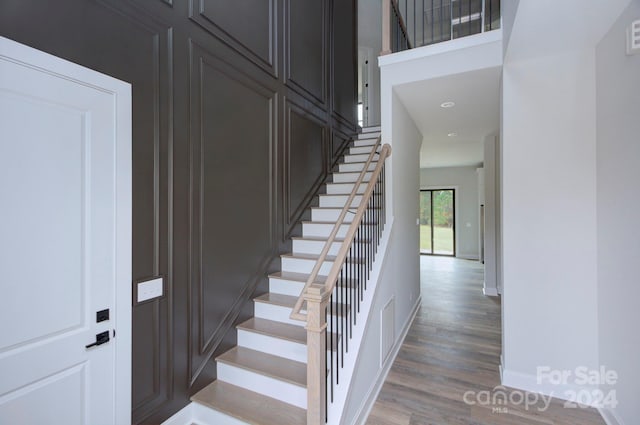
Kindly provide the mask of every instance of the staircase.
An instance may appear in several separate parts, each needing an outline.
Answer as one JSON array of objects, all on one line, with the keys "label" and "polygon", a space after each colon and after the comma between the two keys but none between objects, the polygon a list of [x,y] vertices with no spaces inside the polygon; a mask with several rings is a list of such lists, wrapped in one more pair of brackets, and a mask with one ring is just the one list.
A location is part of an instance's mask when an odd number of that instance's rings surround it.
[{"label": "staircase", "polygon": [[[254,317],[238,325],[238,345],[216,358],[218,379],[192,397],[193,402],[210,410],[207,415],[211,423],[198,425],[222,425],[233,424],[276,425],[307,424],[307,334],[305,322],[289,318],[293,307],[301,293],[352,190],[379,135],[379,128],[369,128],[364,130],[354,142],[326,185],[326,193],[319,196],[319,206],[311,209],[311,221],[302,222],[302,237],[292,237],[292,253],[281,255],[281,271],[269,276],[269,292],[254,299]],[[347,217],[346,224],[342,224],[315,281],[322,283],[329,273],[352,218]],[[327,337],[333,341],[328,347],[337,347],[340,335],[330,332]],[[368,172],[357,193],[363,193],[372,173]],[[335,307],[332,314],[338,314],[344,309]],[[357,196],[353,206],[359,205],[361,196]],[[369,164],[369,170],[374,170],[376,161]],[[332,318],[327,317],[329,331]]]}]

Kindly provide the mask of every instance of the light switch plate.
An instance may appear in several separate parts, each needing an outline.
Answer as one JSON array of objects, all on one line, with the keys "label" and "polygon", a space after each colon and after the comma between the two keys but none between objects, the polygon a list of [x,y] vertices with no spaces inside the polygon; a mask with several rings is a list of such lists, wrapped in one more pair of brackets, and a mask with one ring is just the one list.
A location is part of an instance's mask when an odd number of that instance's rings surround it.
[{"label": "light switch plate", "polygon": [[138,283],[137,292],[137,302],[142,302],[151,299],[163,296],[163,278],[161,277],[155,279],[143,282]]}]

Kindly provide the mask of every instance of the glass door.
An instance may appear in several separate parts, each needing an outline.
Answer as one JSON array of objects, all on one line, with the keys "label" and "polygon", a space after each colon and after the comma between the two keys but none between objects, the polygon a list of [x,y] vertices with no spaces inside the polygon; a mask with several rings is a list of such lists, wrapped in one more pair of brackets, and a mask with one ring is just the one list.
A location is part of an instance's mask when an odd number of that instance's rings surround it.
[{"label": "glass door", "polygon": [[420,195],[420,253],[430,255],[440,255],[455,256],[455,189],[439,189],[437,190],[421,190]]}]

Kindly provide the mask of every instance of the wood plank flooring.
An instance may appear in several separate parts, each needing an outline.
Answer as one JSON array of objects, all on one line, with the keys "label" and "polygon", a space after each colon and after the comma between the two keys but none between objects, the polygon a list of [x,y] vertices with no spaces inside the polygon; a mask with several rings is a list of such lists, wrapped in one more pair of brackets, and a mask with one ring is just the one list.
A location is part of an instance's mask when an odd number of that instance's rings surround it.
[{"label": "wood plank flooring", "polygon": [[499,299],[482,296],[483,268],[479,262],[443,257],[421,256],[421,276],[422,304],[366,423],[370,425],[539,425],[543,424],[568,425],[605,425],[604,421],[595,409],[566,409],[560,400],[552,400],[546,410],[542,400],[526,408],[514,391],[507,388],[507,395],[513,394],[514,403],[492,405],[488,403],[467,404],[464,400],[466,391],[475,391],[474,395],[467,395],[467,400],[478,400],[473,396],[483,390],[495,394],[494,388],[500,385],[499,367],[501,347],[501,311]]}]

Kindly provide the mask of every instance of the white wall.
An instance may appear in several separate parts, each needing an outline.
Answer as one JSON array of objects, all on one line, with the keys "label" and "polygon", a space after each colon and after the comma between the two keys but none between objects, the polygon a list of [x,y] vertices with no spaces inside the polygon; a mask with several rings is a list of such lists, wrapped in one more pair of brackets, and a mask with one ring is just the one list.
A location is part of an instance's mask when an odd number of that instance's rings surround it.
[{"label": "white wall", "polygon": [[503,71],[502,206],[503,246],[503,384],[562,396],[560,387],[536,381],[537,366],[547,366],[553,369],[573,370],[577,365],[597,369],[598,357],[596,222],[595,52],[590,48],[519,60],[505,60]]},{"label": "white wall", "polygon": [[380,311],[393,297],[395,304],[395,347],[402,343],[402,331],[408,328],[420,296],[419,253],[419,231],[416,223],[419,213],[419,152],[422,136],[403,105],[392,92],[391,86],[387,85],[386,95],[393,114],[387,117],[383,116],[382,137],[383,143],[391,143],[392,151],[387,170],[387,192],[391,206],[388,212],[388,222],[393,222],[388,252],[381,274],[382,276],[373,303],[371,317],[364,336],[356,369],[354,373],[349,397],[343,416],[342,424],[361,423],[375,399],[376,393],[393,358],[389,358],[382,366],[380,349],[381,335]]},{"label": "white wall", "polygon": [[640,55],[628,56],[624,53],[625,31],[632,20],[640,19],[640,1],[631,3],[597,47],[596,51],[597,147],[597,230],[598,301],[600,363],[618,372],[619,380],[614,387],[602,387],[605,391],[615,390],[619,404],[615,412],[619,423],[634,424],[640,417],[640,405],[637,400],[640,384],[640,333],[636,327],[640,322],[640,282],[637,264],[640,257],[640,232],[638,228],[640,205],[640,92]]},{"label": "white wall", "polygon": [[456,188],[456,209],[455,224],[456,246],[456,257],[479,260],[479,207],[477,167],[444,167],[442,168],[425,168],[420,170],[420,188]]}]

